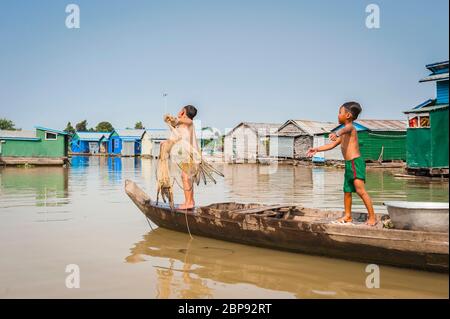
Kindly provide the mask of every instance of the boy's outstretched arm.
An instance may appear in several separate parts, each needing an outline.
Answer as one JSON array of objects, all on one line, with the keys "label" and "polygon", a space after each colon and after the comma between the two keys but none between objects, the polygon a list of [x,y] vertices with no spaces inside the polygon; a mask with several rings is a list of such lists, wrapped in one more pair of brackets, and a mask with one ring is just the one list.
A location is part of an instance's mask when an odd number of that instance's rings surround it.
[{"label": "boy's outstretched arm", "polygon": [[354,128],[352,123],[347,123],[343,128],[339,130],[335,133],[331,133],[329,136],[330,140],[334,141],[339,137],[345,134],[351,133]]},{"label": "boy's outstretched arm", "polygon": [[315,155],[317,152],[321,152],[330,150],[334,148],[340,144],[341,143],[341,139],[342,138],[338,137],[330,143],[319,147],[314,148],[310,148],[307,153],[307,157],[311,157]]}]

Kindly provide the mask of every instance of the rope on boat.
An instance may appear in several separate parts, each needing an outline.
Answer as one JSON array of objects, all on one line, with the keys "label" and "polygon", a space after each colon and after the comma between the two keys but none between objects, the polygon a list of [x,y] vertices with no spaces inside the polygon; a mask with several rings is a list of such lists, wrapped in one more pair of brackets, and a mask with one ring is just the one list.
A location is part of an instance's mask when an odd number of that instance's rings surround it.
[{"label": "rope on boat", "polygon": [[143,216],[145,217],[147,222],[150,227],[152,232],[154,231],[154,230],[150,222],[148,217],[145,215]]},{"label": "rope on boat", "polygon": [[190,238],[193,239],[193,237],[190,231],[190,230],[188,222],[187,213],[187,209],[185,209],[185,216],[187,228]]}]

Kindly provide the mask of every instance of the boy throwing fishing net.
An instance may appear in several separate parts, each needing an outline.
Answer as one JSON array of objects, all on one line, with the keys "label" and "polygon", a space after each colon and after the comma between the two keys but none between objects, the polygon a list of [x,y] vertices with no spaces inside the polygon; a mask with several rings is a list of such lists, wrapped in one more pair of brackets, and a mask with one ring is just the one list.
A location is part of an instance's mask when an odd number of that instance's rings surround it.
[{"label": "boy throwing fishing net", "polygon": [[198,146],[193,120],[197,113],[197,109],[191,105],[187,105],[182,108],[176,117],[169,115],[164,115],[164,120],[169,126],[171,133],[169,139],[161,144],[160,158],[158,163],[157,186],[157,202],[161,193],[164,203],[167,199],[172,209],[174,208],[173,193],[172,185],[177,181],[174,176],[174,182],[171,181],[169,161],[177,168],[181,171],[181,177],[182,181],[181,186],[184,192],[185,202],[177,207],[179,209],[191,209],[195,207],[194,194],[194,184],[199,184],[202,179],[206,185],[208,179],[216,183],[216,181],[212,175],[217,174],[221,176],[224,175],[206,162],[202,157],[201,151]]},{"label": "boy throwing fishing net", "polygon": [[368,218],[366,224],[370,226],[376,225],[376,220],[374,211],[372,201],[365,188],[366,171],[365,162],[360,153],[356,128],[353,125],[353,121],[357,119],[362,110],[360,104],[356,102],[346,102],[339,108],[338,123],[345,126],[335,133],[330,134],[331,143],[326,145],[314,148],[310,148],[307,153],[307,157],[311,157],[318,152],[328,151],[340,145],[345,162],[345,170],[343,192],[344,190],[344,198],[345,216],[336,221],[343,224],[352,222],[352,216],[351,212],[352,204],[352,193],[357,193],[364,203],[368,212]]}]

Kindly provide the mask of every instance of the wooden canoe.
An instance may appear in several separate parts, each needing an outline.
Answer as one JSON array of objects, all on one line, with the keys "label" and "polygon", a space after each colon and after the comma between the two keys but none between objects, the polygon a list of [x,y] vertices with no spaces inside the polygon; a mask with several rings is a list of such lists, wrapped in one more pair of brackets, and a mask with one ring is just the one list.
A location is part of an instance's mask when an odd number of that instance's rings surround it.
[{"label": "wooden canoe", "polygon": [[[367,214],[354,212],[353,217],[356,222],[352,224],[340,225],[331,222],[343,214],[340,212],[326,211],[299,206],[228,203],[213,204],[191,210],[172,210],[165,204],[157,204],[138,186],[128,179],[125,183],[126,193],[151,222],[161,227],[191,234],[256,246],[301,253],[318,255],[364,262],[448,273],[449,252],[448,233],[444,233],[404,230],[382,228],[381,222],[375,227],[363,225]],[[381,219],[382,215],[377,215],[377,220]]]}]

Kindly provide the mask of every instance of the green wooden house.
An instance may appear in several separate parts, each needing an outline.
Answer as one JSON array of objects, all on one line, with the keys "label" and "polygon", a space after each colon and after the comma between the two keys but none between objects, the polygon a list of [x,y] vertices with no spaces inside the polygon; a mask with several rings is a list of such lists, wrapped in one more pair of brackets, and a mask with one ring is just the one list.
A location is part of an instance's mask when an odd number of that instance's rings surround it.
[{"label": "green wooden house", "polygon": [[14,131],[6,130],[0,130],[0,165],[19,165],[23,164],[40,165],[62,165],[67,161],[68,145],[68,134],[65,132],[43,127],[35,127],[35,131],[21,130]]},{"label": "green wooden house", "polygon": [[405,112],[408,117],[407,142],[407,168],[409,173],[421,175],[448,175],[449,169],[449,125],[448,102],[449,80],[449,62],[445,61],[428,65],[425,67],[432,73],[419,82],[436,82],[436,98],[428,100]]},{"label": "green wooden house", "polygon": [[[383,120],[359,119],[354,122],[354,126],[358,133],[358,139],[361,155],[365,161],[406,161],[406,134],[407,122],[400,120]],[[316,154],[318,159],[312,158],[316,161],[339,160],[343,160],[342,154],[340,148],[335,148],[334,150]],[[315,136],[314,147],[319,146],[327,143],[329,134]],[[334,132],[342,128],[344,125],[340,125],[331,130]]]}]

